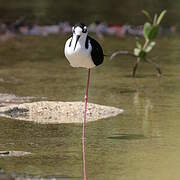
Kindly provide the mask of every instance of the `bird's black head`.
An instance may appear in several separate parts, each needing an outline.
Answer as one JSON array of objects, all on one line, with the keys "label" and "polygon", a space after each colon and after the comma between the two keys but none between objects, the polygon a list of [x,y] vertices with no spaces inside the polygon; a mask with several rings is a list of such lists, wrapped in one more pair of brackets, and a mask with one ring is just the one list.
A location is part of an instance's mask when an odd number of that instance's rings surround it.
[{"label": "bird's black head", "polygon": [[73,34],[80,35],[80,36],[84,34],[87,34],[88,33],[87,26],[83,23],[80,23],[76,24],[76,25],[72,27],[72,30]]}]

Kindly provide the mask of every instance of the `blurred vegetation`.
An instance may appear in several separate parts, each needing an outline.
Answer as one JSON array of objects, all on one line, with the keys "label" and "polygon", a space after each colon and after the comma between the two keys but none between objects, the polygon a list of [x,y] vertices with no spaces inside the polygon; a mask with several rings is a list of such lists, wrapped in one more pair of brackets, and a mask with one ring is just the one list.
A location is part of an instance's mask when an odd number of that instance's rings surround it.
[{"label": "blurred vegetation", "polygon": [[161,21],[166,13],[167,11],[165,10],[161,12],[161,13],[158,18],[157,14],[154,15],[154,17],[153,19],[147,11],[143,11],[143,13],[147,16],[150,21],[145,23],[144,26],[143,36],[145,40],[144,39],[144,44],[141,44],[137,39],[136,43],[136,47],[137,46],[134,50],[134,55],[139,58],[143,60],[144,59],[146,59],[147,54],[151,51],[156,44],[156,42],[154,41],[158,34],[159,28]]},{"label": "blurred vegetation", "polygon": [[19,1],[11,0],[0,0],[0,20],[3,21],[10,22],[14,21],[21,16],[26,16],[29,21],[38,22],[44,24],[44,23],[51,24],[61,21],[68,21],[72,23],[83,21],[89,23],[98,20],[105,21],[109,23],[123,24],[127,23],[134,24],[143,24],[144,20],[145,20],[141,13],[140,13],[142,9],[146,9],[153,14],[156,13],[160,13],[162,9],[168,9],[168,16],[163,23],[166,25],[174,25],[179,21],[180,17],[180,1],[176,0],[172,1],[172,0],[137,0],[131,1],[133,0],[110,0],[112,1],[104,0],[75,0],[77,1],[69,0],[33,0],[29,1],[25,0],[17,0]]},{"label": "blurred vegetation", "polygon": [[151,52],[153,48],[156,44],[155,40],[157,37],[159,30],[160,24],[164,16],[167,12],[166,10],[162,11],[160,15],[155,14],[154,17],[151,17],[151,16],[147,11],[143,10],[144,15],[145,14],[149,21],[144,24],[143,37],[144,35],[144,44],[141,44],[137,39],[136,43],[136,47],[134,50],[134,54],[137,59],[136,63],[133,69],[133,76],[134,78],[136,74],[136,70],[140,61],[144,61],[148,63],[153,64],[156,68],[158,72],[159,75],[163,74],[162,73],[160,68],[158,64],[154,63],[148,57],[147,59],[147,55]]},{"label": "blurred vegetation", "polygon": [[143,10],[144,15],[147,17],[148,21],[146,21],[143,28],[143,32],[144,42],[140,42],[138,38],[136,41],[136,46],[133,53],[126,51],[117,51],[112,54],[110,58],[111,59],[112,59],[118,55],[126,55],[137,58],[136,59],[136,62],[133,68],[133,71],[132,76],[135,77],[136,75],[136,71],[140,62],[143,61],[150,64],[154,65],[158,73],[158,77],[159,76],[163,73],[162,72],[158,64],[155,63],[148,57],[147,56],[152,50],[156,44],[155,39],[156,39],[159,32],[160,24],[164,16],[167,12],[168,11],[164,10],[160,13],[159,17],[157,13],[152,17],[147,10]]}]

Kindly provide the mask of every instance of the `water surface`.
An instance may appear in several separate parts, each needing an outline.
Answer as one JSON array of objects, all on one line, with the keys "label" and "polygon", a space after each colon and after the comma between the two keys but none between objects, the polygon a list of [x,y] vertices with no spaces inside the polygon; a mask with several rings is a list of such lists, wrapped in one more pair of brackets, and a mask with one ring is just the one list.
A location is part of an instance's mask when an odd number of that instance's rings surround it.
[{"label": "water surface", "polygon": [[[142,63],[137,73],[137,78],[133,79],[131,76],[132,67],[134,62],[132,58],[122,57],[117,58],[112,61],[106,59],[103,65],[92,70],[92,75],[89,96],[89,101],[95,103],[123,108],[125,112],[119,116],[87,124],[87,137],[86,141],[87,157],[87,167],[88,179],[99,180],[150,180],[159,180],[180,179],[180,174],[179,170],[180,164],[180,123],[179,119],[180,115],[180,65],[179,61],[180,55],[180,42],[179,37],[168,37],[159,39],[157,43],[157,48],[152,52],[151,56],[161,65],[163,72],[163,77],[157,78],[155,69],[150,65]],[[67,37],[57,36],[42,37],[19,37],[0,44],[0,78],[4,80],[0,82],[0,93],[4,93],[15,94],[23,97],[27,96],[40,98],[45,97],[49,100],[66,101],[76,101],[83,100],[87,75],[87,70],[71,68],[68,63],[63,54],[63,48],[64,42]],[[0,167],[6,172],[11,173],[46,176],[63,177],[67,177],[67,179],[82,179],[81,128],[81,124],[44,125],[1,118],[0,119],[0,150],[12,150],[32,152],[33,155],[19,158],[15,157],[0,158]],[[118,49],[132,49],[135,44],[134,38],[120,39],[110,38],[106,37],[101,43],[107,53],[111,52]]]}]

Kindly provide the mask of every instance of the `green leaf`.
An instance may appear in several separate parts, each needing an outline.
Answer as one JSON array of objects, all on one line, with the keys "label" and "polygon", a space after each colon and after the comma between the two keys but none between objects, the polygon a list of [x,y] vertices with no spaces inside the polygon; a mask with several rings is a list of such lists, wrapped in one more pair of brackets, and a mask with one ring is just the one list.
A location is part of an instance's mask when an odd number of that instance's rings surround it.
[{"label": "green leaf", "polygon": [[150,21],[151,22],[152,22],[152,18],[149,13],[150,12],[145,11],[147,10],[142,10],[142,12]]},{"label": "green leaf", "polygon": [[141,51],[139,55],[140,59],[145,59],[146,53],[145,51]]},{"label": "green leaf", "polygon": [[154,42],[149,43],[149,44],[144,51],[147,53],[149,53],[153,48],[156,44],[156,42],[152,41]]},{"label": "green leaf", "polygon": [[144,35],[145,39],[149,39],[149,35],[152,29],[152,25],[150,23],[146,22],[144,25]]},{"label": "green leaf", "polygon": [[155,39],[157,37],[159,30],[159,26],[153,26],[149,34],[148,38],[151,40]]},{"label": "green leaf", "polygon": [[162,20],[164,16],[167,12],[167,10],[163,10],[159,16],[157,21],[157,25],[159,25]]},{"label": "green leaf", "polygon": [[139,56],[139,55],[141,51],[139,48],[135,48],[134,50],[134,54],[135,56]]},{"label": "green leaf", "polygon": [[153,25],[156,25],[157,23],[157,14],[155,14],[154,17],[153,21]]},{"label": "green leaf", "polygon": [[146,52],[140,49],[136,48],[134,50],[134,55],[138,57],[140,57],[140,59],[144,59],[146,55]]},{"label": "green leaf", "polygon": [[136,40],[136,45],[138,49],[141,49],[142,47],[142,45],[137,41]]}]

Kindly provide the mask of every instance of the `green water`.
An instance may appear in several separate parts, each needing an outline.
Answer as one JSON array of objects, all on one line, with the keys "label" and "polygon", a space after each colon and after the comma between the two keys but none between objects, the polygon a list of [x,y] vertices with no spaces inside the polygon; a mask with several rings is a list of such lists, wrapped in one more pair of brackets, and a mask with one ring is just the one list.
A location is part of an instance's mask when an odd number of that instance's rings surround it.
[{"label": "green water", "polygon": [[[150,65],[142,63],[137,73],[137,78],[133,79],[131,76],[132,67],[134,62],[131,58],[123,57],[116,58],[112,61],[106,59],[103,65],[92,70],[92,75],[89,96],[89,101],[91,102],[123,108],[125,112],[119,116],[87,124],[86,152],[87,160],[87,169],[88,179],[93,180],[159,180],[180,179],[180,144],[179,140],[180,136],[180,60],[180,38],[178,37],[168,37],[159,39],[156,48],[151,55],[161,65],[163,72],[163,77],[157,78],[155,69]],[[83,100],[87,75],[87,71],[83,69],[75,69],[70,67],[63,54],[63,48],[66,37],[58,36],[49,36],[44,38],[38,37],[19,37],[0,44],[0,78],[5,80],[0,82],[0,93],[11,93],[20,96],[25,96],[46,97],[50,100],[65,101],[76,101]],[[16,150],[32,152],[32,156],[20,157],[6,157],[0,159],[0,167],[8,173],[27,174],[46,176],[69,177],[66,179],[82,179],[81,129],[81,125],[71,124],[45,125],[0,118],[0,150]],[[134,38],[120,39],[106,37],[101,43],[107,54],[118,49],[130,49],[134,46],[135,42]]]}]

